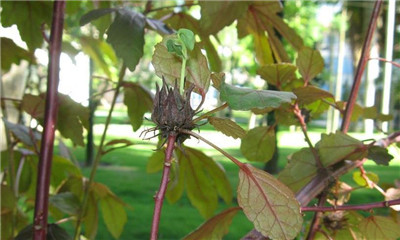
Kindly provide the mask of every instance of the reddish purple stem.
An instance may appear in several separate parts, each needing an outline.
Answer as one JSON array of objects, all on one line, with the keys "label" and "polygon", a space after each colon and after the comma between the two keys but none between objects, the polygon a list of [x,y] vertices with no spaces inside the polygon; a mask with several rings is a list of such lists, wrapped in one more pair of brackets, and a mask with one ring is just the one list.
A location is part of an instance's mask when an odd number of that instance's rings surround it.
[{"label": "reddish purple stem", "polygon": [[151,233],[151,240],[156,240],[158,236],[158,231],[160,219],[161,212],[165,195],[167,187],[169,180],[169,174],[171,165],[171,161],[174,148],[175,144],[176,136],[174,135],[169,135],[167,143],[167,147],[165,152],[165,156],[164,167],[161,181],[160,185],[159,190],[155,196],[155,204],[153,218]]},{"label": "reddish purple stem", "polygon": [[47,232],[48,202],[51,166],[53,155],[54,135],[58,109],[58,97],[57,92],[59,80],[59,64],[61,51],[62,35],[64,20],[64,15],[65,1],[55,1],[54,3],[52,24],[50,40],[49,63],[46,100],[44,122],[44,130],[42,135],[42,139],[38,169],[38,173],[36,194],[34,220],[34,240],[45,240]]},{"label": "reddish purple stem", "polygon": [[372,203],[353,205],[332,206],[326,206],[324,207],[320,206],[302,207],[301,210],[303,212],[311,211],[318,212],[339,211],[343,211],[346,210],[350,211],[351,210],[361,210],[365,211],[376,208],[383,208],[396,205],[400,205],[400,199],[394,199],[396,200],[385,201]]}]

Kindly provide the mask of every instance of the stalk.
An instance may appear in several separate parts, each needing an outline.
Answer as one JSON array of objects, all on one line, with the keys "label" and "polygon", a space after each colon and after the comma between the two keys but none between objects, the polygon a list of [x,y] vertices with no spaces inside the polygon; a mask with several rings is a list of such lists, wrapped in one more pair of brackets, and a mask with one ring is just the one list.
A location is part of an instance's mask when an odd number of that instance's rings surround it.
[{"label": "stalk", "polygon": [[61,50],[62,37],[64,21],[64,17],[65,1],[54,1],[53,14],[50,41],[49,64],[46,99],[44,123],[44,130],[42,135],[42,139],[38,169],[38,173],[34,217],[34,225],[33,240],[45,240],[47,232],[48,202],[51,167],[53,152],[55,126],[57,118],[58,106],[58,99],[57,92],[59,80],[59,65]]},{"label": "stalk", "polygon": [[158,232],[161,213],[162,208],[165,195],[169,180],[169,176],[171,165],[171,161],[174,148],[175,144],[176,136],[174,135],[169,135],[167,142],[167,147],[165,152],[165,156],[164,167],[161,181],[159,189],[156,195],[155,196],[155,204],[152,224],[151,235],[151,240],[156,240],[158,236]]},{"label": "stalk", "polygon": [[185,78],[186,64],[187,61],[185,57],[183,58],[182,59],[182,65],[180,79],[179,91],[181,95],[184,95],[184,88],[185,80],[184,82]]},{"label": "stalk", "polygon": [[102,136],[101,137],[100,144],[94,160],[89,179],[85,186],[83,199],[81,208],[77,220],[74,237],[75,240],[79,240],[79,237],[81,229],[82,220],[84,216],[85,210],[87,207],[89,195],[90,187],[92,185],[102,154],[105,140],[107,133],[108,127],[111,121],[112,115],[113,110],[122,85],[123,79],[125,75],[126,69],[127,68],[124,63],[120,71],[118,82],[112,101],[111,105],[105,124]]}]

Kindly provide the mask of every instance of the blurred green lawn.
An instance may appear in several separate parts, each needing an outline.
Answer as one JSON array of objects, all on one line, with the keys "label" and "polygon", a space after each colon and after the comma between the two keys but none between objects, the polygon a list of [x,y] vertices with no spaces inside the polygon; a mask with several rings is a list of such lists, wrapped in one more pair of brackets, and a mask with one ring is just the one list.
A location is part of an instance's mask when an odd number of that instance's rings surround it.
[{"label": "blurred green lawn", "polygon": [[[136,144],[124,149],[116,150],[104,156],[96,174],[95,181],[103,183],[109,187],[114,193],[130,206],[127,210],[128,220],[120,239],[148,239],[150,230],[154,204],[153,197],[159,186],[161,176],[161,172],[153,174],[146,174],[147,158],[152,154],[156,146],[151,142],[132,137],[128,138]],[[160,225],[160,240],[175,239],[180,239],[203,223],[204,221],[196,209],[192,207],[185,194],[176,204],[170,204],[166,201],[163,207]],[[389,167],[375,165],[372,161],[368,161],[365,168],[379,175],[381,186],[393,184],[394,180],[400,177],[400,158],[392,161]],[[224,166],[235,195],[238,179],[238,168],[216,151],[209,148],[203,148],[206,154],[212,157]],[[229,232],[224,239],[239,239],[253,228],[243,213],[239,213],[234,219]],[[365,203],[383,200],[383,196],[374,189],[361,189],[354,192],[349,203]],[[298,150],[305,143],[292,141],[279,148],[279,168],[283,168],[287,161],[287,156]],[[114,239],[107,230],[101,218],[96,239]],[[133,132],[129,125],[125,125],[127,120],[118,116],[113,118],[113,125],[127,126],[128,132]],[[238,147],[225,149],[225,150],[240,160],[245,161]],[[83,162],[85,157],[85,149],[75,147],[74,152],[78,160]],[[231,206],[227,206],[221,199],[217,213],[229,207],[237,205],[235,198]],[[350,173],[342,177],[343,180],[355,187],[356,186]],[[109,139],[118,138],[119,133],[109,132]],[[388,209],[377,209],[376,212],[380,214],[388,214]],[[283,128],[278,136],[286,134],[294,134]],[[309,132],[319,135],[324,129],[316,129]],[[95,142],[98,143],[101,131],[96,131]],[[83,168],[83,174],[89,176],[90,168]],[[212,127],[207,127],[201,134],[207,134]],[[100,123],[105,119],[97,117],[95,122]],[[66,228],[72,230],[72,224],[64,224]],[[264,164],[254,164],[261,168]],[[310,219],[311,215],[307,213],[306,218]],[[97,126],[102,130],[102,123]],[[245,123],[240,124],[245,127]]]}]

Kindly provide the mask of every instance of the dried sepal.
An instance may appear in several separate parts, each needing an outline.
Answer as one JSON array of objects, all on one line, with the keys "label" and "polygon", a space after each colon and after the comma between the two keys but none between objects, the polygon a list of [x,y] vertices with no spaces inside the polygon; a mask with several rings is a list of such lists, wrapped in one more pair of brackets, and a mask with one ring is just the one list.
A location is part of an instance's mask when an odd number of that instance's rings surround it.
[{"label": "dried sepal", "polygon": [[157,84],[156,87],[156,93],[155,97],[153,110],[151,118],[153,122],[157,125],[156,127],[160,132],[162,137],[166,138],[170,135],[177,135],[177,142],[181,143],[189,137],[188,135],[180,133],[179,129],[191,130],[197,126],[192,122],[195,111],[191,108],[190,101],[191,92],[193,91],[195,85],[191,85],[188,89],[186,89],[183,95],[184,96],[180,95],[176,82],[173,88],[168,86],[163,77],[163,84],[161,90]]}]

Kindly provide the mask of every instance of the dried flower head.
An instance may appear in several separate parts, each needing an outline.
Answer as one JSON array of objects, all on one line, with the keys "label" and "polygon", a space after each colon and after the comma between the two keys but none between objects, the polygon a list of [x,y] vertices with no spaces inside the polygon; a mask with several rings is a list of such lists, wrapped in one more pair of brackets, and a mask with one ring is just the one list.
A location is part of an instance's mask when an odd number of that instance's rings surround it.
[{"label": "dried flower head", "polygon": [[157,125],[155,128],[159,130],[162,137],[166,138],[170,135],[177,135],[177,142],[180,144],[184,142],[189,136],[187,134],[183,134],[178,131],[181,129],[191,130],[197,126],[192,122],[193,117],[195,114],[195,110],[192,109],[190,103],[190,95],[194,88],[194,85],[190,86],[184,93],[182,97],[180,94],[176,82],[174,88],[168,86],[163,77],[163,85],[160,91],[158,84],[156,87],[156,93],[154,101],[154,106],[153,111],[151,117],[152,121]]}]

